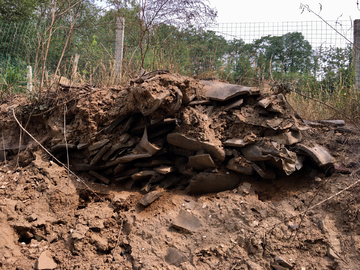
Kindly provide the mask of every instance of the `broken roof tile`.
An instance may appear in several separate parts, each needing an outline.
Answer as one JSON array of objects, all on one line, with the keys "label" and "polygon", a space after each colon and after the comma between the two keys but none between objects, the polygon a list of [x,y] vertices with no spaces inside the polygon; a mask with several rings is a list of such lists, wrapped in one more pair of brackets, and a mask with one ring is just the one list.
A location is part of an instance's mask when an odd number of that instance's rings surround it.
[{"label": "broken roof tile", "polygon": [[202,150],[203,150],[210,154],[213,158],[218,159],[222,161],[225,159],[225,151],[220,147],[213,144],[209,142],[199,141],[193,138],[190,138],[186,136],[179,133],[171,133],[167,135],[167,139],[168,143],[172,144],[172,145],[196,152]]},{"label": "broken roof tile", "polygon": [[321,167],[328,165],[332,165],[335,161],[335,160],[327,150],[323,147],[317,144],[316,143],[313,147],[307,146],[303,144],[297,144],[296,146],[298,150],[302,151],[304,154],[308,156],[317,163],[318,166]]},{"label": "broken roof tile", "polygon": [[200,155],[190,156],[189,158],[188,167],[191,167],[197,170],[201,170],[200,171],[210,168],[215,168],[217,167],[209,154],[198,154]]},{"label": "broken roof tile", "polygon": [[204,84],[204,89],[206,97],[213,100],[220,101],[225,101],[240,95],[244,95],[249,93],[251,89],[251,87],[242,86],[238,85],[225,83],[216,81],[209,81],[201,80]]}]

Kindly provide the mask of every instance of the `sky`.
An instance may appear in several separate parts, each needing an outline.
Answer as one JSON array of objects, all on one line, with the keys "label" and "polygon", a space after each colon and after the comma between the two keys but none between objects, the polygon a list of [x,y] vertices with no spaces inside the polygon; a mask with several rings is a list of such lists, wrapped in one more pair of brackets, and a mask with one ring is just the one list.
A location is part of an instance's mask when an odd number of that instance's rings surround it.
[{"label": "sky", "polygon": [[[218,11],[218,23],[256,22],[269,22],[292,21],[315,21],[320,19],[307,11],[304,11],[301,15],[300,3],[307,5],[316,13],[317,13],[326,20],[336,20],[340,16],[340,20],[350,20],[360,19],[360,12],[357,8],[357,3],[359,0],[305,0],[301,1],[287,0],[249,0],[245,1],[237,0],[209,0],[211,7],[215,7]],[[322,9],[320,13],[320,3],[322,4]]]},{"label": "sky", "polygon": [[[360,0],[300,0],[249,0],[245,1],[237,0],[209,0],[210,6],[216,8],[218,12],[218,16],[217,20],[218,26],[212,27],[212,30],[228,39],[237,38],[241,38],[247,43],[266,35],[279,36],[283,35],[289,32],[301,32],[314,48],[325,45],[330,46],[344,47],[348,44],[347,40],[342,37],[322,21],[321,18],[331,24],[349,40],[353,40],[353,31],[352,24],[355,19],[360,19],[360,12],[357,5]],[[305,10],[300,9],[301,4],[308,6],[315,14]],[[334,23],[337,21],[343,21],[339,23]]]},{"label": "sky", "polygon": [[[218,12],[217,25],[210,27],[215,33],[222,35],[227,39],[240,38],[248,43],[265,35],[280,36],[290,32],[302,32],[305,37],[313,46],[317,47],[325,45],[332,45],[340,47],[344,47],[348,42],[331,28],[321,21],[321,19],[331,23],[339,32],[349,40],[353,40],[353,33],[352,24],[355,19],[360,19],[360,3],[357,5],[360,0],[273,0],[207,0],[210,6],[216,8]],[[302,13],[301,4],[306,5],[316,14],[311,13],[305,9]],[[334,22],[338,20],[342,20],[342,25]],[[96,3],[103,5],[99,0]],[[283,23],[285,22],[294,22],[292,23]]]}]

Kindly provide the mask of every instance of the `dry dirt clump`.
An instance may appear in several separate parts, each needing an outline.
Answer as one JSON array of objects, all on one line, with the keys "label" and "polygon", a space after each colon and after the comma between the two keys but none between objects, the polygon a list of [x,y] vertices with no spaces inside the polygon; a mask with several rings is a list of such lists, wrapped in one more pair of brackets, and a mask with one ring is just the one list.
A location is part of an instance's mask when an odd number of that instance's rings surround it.
[{"label": "dry dirt clump", "polygon": [[[162,71],[145,74],[131,82],[131,86],[97,89],[89,86],[77,87],[62,85],[61,93],[50,90],[45,105],[27,104],[25,99],[17,99],[1,105],[0,194],[0,268],[5,269],[298,269],[358,269],[360,248],[358,209],[360,204],[357,185],[327,201],[321,202],[357,181],[359,133],[342,121],[308,122],[294,111],[281,93],[264,92],[256,88],[228,84],[216,81],[201,81]],[[54,156],[49,156],[25,132],[21,134],[17,120]],[[58,162],[70,163],[70,172]]]}]

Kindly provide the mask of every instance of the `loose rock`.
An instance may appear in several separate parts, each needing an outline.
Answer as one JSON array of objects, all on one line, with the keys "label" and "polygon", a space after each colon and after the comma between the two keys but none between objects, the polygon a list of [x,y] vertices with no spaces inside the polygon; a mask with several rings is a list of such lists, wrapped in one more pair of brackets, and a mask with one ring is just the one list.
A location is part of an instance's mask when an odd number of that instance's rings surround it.
[{"label": "loose rock", "polygon": [[201,226],[200,221],[199,219],[190,213],[184,210],[180,210],[179,214],[178,215],[172,225],[173,227],[187,231],[191,233],[193,232]]},{"label": "loose rock", "polygon": [[54,269],[58,266],[57,265],[50,255],[49,255],[48,251],[43,251],[37,261],[36,265],[36,269],[41,270],[45,270]]},{"label": "loose rock", "polygon": [[188,261],[188,259],[186,255],[182,252],[179,250],[175,248],[169,248],[166,256],[165,257],[165,261],[169,264],[177,266],[180,266],[181,263]]},{"label": "loose rock", "polygon": [[165,191],[162,189],[158,189],[160,190],[157,190],[150,192],[144,196],[142,198],[139,202],[139,204],[143,205],[145,207],[149,206],[150,204],[163,195]]}]

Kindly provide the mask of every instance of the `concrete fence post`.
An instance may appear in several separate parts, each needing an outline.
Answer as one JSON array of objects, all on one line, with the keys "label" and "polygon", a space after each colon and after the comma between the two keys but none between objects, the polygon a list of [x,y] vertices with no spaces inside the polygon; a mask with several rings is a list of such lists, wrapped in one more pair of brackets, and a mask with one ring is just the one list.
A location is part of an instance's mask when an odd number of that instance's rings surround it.
[{"label": "concrete fence post", "polygon": [[27,66],[28,70],[27,75],[27,89],[31,94],[33,91],[33,75],[32,68],[29,64],[29,66]]},{"label": "concrete fence post", "polygon": [[74,61],[73,62],[73,66],[71,78],[71,82],[73,82],[77,80],[77,73],[78,63],[80,56],[79,54],[75,53]]},{"label": "concrete fence post", "polygon": [[124,44],[124,37],[125,19],[121,17],[117,17],[116,29],[116,33],[115,52],[115,75],[114,73],[115,83],[116,83],[120,82],[121,78],[122,68],[123,50]]},{"label": "concrete fence post", "polygon": [[355,91],[358,92],[359,92],[360,88],[360,19],[356,19],[358,20],[354,20],[354,55],[355,75],[356,87]]}]

